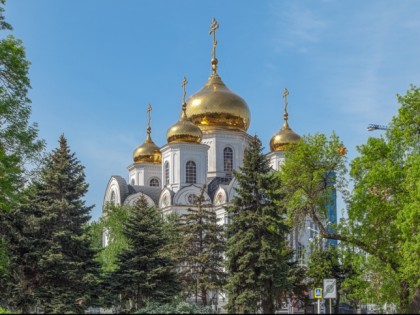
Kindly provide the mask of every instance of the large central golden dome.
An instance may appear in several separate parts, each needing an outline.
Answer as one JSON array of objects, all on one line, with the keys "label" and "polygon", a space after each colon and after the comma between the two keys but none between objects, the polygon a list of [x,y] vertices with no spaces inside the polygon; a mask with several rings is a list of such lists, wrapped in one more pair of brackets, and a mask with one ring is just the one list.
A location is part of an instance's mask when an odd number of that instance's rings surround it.
[{"label": "large central golden dome", "polygon": [[250,112],[247,104],[241,97],[229,90],[223,82],[218,74],[214,72],[209,79],[203,88],[195,94],[190,97],[187,102],[187,115],[190,120],[202,130],[206,130],[220,128],[232,130],[247,131],[250,124]]},{"label": "large central golden dome", "polygon": [[218,60],[216,57],[216,48],[217,44],[216,37],[216,31],[219,27],[217,21],[213,18],[209,34],[213,36],[213,47],[211,63],[212,69],[212,73],[207,82],[202,89],[188,99],[187,104],[187,115],[190,120],[203,131],[222,128],[225,129],[239,131],[247,131],[250,124],[250,112],[247,104],[242,98],[228,89],[217,73],[217,68]]}]

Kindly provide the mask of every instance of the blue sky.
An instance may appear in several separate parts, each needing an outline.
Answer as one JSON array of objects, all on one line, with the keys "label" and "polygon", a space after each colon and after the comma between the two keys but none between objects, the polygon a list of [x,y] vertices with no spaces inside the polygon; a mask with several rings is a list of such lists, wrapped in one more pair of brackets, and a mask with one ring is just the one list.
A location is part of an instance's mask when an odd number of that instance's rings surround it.
[{"label": "blue sky", "polygon": [[22,39],[32,65],[30,70],[32,110],[32,120],[39,124],[39,136],[46,140],[48,151],[56,147],[59,136],[64,132],[72,149],[84,166],[90,187],[86,199],[88,205],[96,204],[91,217],[96,220],[100,216],[104,192],[111,175],[128,176],[126,167],[131,164],[133,150],[145,140],[147,124],[146,106],[149,102],[153,108],[151,120],[153,141],[160,147],[166,143],[166,130],[179,119],[183,92],[181,86],[183,75],[188,78],[187,97],[203,87],[211,71],[210,65],[212,41],[209,31],[212,18],[216,18],[220,26],[217,32],[219,68],[218,72],[227,86],[246,100],[251,112],[250,135],[259,135],[268,153],[270,138],[282,127],[283,93],[285,86],[289,90],[288,107],[290,127],[298,134],[331,133],[335,131],[347,147],[349,160],[357,156],[356,146],[365,143],[369,136],[379,136],[382,131],[366,132],[366,126],[371,123],[386,125],[398,111],[397,94],[405,94],[411,84],[420,85],[420,2],[404,0],[304,1],[260,1],[141,0],[60,0],[7,0],[5,17],[14,27],[13,36]]}]

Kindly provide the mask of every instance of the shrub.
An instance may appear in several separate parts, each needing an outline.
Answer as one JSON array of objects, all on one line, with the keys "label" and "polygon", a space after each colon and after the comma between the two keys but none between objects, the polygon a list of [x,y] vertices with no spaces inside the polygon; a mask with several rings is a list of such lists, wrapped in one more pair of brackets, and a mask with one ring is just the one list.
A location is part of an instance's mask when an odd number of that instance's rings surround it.
[{"label": "shrub", "polygon": [[147,306],[136,311],[136,314],[216,314],[216,312],[211,308],[188,303],[184,301],[175,300],[170,303],[165,304],[149,303]]}]

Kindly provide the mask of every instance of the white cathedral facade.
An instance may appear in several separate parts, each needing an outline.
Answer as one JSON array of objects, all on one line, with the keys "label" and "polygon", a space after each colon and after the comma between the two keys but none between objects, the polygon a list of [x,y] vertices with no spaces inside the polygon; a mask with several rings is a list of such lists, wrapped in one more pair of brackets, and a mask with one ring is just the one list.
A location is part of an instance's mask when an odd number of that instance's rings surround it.
[{"label": "white cathedral facade", "polygon": [[[235,196],[237,183],[232,174],[232,170],[238,170],[242,165],[244,153],[253,137],[246,133],[252,118],[246,101],[228,89],[217,72],[217,65],[215,32],[218,26],[214,19],[211,30],[213,37],[213,57],[211,61],[212,72],[205,85],[197,92],[185,100],[185,86],[186,82],[184,78],[184,102],[179,120],[169,127],[166,135],[167,143],[160,148],[152,141],[150,122],[150,104],[148,108],[149,120],[145,142],[134,150],[132,162],[128,167],[128,177],[116,175],[111,177],[105,190],[104,205],[109,202],[120,205],[133,205],[140,196],[145,196],[149,204],[161,210],[162,214],[176,213],[180,215],[196,205],[196,201],[204,186],[204,201],[212,204],[221,224],[228,224],[228,216],[225,209]],[[301,138],[288,126],[287,101],[287,89],[284,95],[285,102],[283,127],[271,138],[268,156],[273,171],[279,170],[284,160],[284,151],[289,144],[295,143]],[[301,254],[303,248],[308,247],[310,237],[314,237],[313,225],[310,221],[310,227],[294,231],[290,236],[290,244],[297,252],[297,259]],[[104,247],[108,242],[108,238],[104,237]]]}]

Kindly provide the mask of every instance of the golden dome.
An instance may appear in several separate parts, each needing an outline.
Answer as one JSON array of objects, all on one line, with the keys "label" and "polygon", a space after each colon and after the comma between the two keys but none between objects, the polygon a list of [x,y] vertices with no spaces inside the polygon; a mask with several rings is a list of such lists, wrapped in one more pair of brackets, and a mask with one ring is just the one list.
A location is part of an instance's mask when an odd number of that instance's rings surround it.
[{"label": "golden dome", "polygon": [[220,26],[213,17],[209,34],[213,36],[213,46],[211,63],[212,73],[204,87],[195,94],[191,96],[187,102],[187,115],[190,120],[203,131],[208,130],[221,128],[225,129],[241,131],[247,131],[250,124],[250,112],[247,104],[242,98],[228,89],[217,73],[217,68],[218,60],[216,57],[216,48],[217,44],[216,37],[216,31]]},{"label": "golden dome", "polygon": [[169,128],[166,135],[168,143],[200,143],[202,139],[202,133],[199,127],[193,124],[188,118],[186,114],[186,104],[184,102],[183,107],[179,121]]},{"label": "golden dome", "polygon": [[133,159],[135,163],[151,163],[160,164],[162,159],[161,157],[161,153],[159,148],[152,140],[150,136],[150,128],[149,126],[147,137],[144,143],[135,149],[133,153]]},{"label": "golden dome", "polygon": [[289,127],[288,123],[288,119],[287,106],[288,106],[287,97],[289,93],[286,87],[284,90],[283,96],[285,100],[284,115],[284,123],[283,128],[272,137],[270,141],[270,147],[271,151],[281,151],[285,150],[288,145],[295,144],[299,141],[301,137],[297,134]]},{"label": "golden dome", "polygon": [[229,90],[223,82],[218,74],[214,71],[203,88],[195,94],[190,97],[187,102],[187,114],[190,120],[202,130],[207,130],[219,127],[231,130],[235,130],[246,131],[250,124],[250,112],[247,104],[241,97]]},{"label": "golden dome", "polygon": [[291,144],[295,144],[299,141],[301,137],[292,130],[288,125],[287,120],[286,120],[282,129],[273,136],[270,141],[270,147],[271,151],[280,151],[285,150],[286,147]]}]

